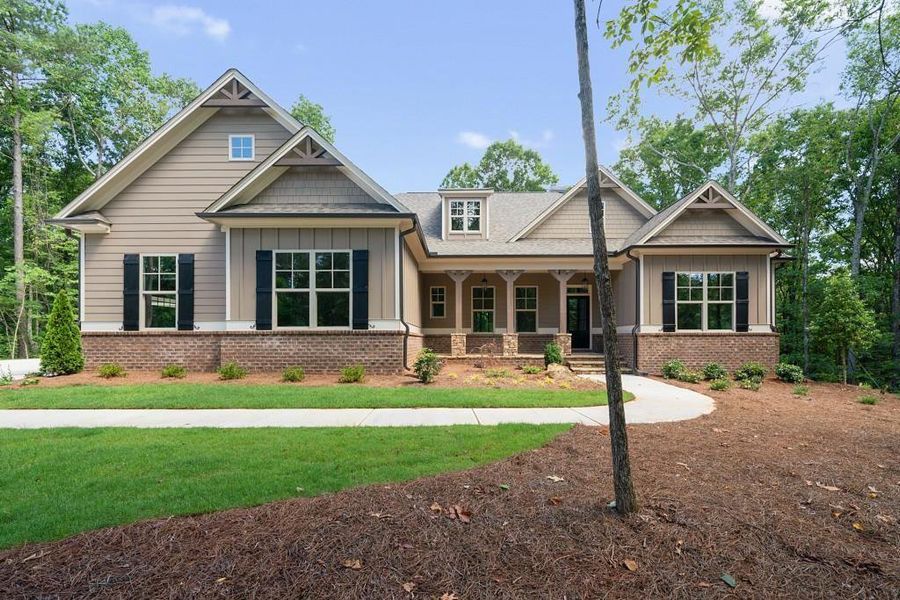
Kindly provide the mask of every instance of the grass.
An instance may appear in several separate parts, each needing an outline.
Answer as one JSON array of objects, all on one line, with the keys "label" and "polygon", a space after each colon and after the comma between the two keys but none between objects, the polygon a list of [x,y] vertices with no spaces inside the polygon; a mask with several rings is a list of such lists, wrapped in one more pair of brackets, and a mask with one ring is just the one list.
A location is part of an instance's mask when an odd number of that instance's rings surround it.
[{"label": "grass", "polygon": [[[283,385],[172,383],[168,384],[130,384],[114,386],[82,385],[23,389],[8,389],[0,391],[0,408],[311,408],[444,407],[567,407],[607,405],[606,392],[600,390],[518,389],[415,387],[354,387],[342,386],[302,387]],[[633,396],[626,393],[626,401]]]},{"label": "grass", "polygon": [[298,496],[310,496],[366,484],[400,481],[443,472],[470,468],[545,444],[569,425],[503,425],[490,427],[465,425],[448,427],[284,429],[84,429],[0,430],[0,547],[61,538],[83,531],[147,518],[201,513],[239,506],[248,506]]}]

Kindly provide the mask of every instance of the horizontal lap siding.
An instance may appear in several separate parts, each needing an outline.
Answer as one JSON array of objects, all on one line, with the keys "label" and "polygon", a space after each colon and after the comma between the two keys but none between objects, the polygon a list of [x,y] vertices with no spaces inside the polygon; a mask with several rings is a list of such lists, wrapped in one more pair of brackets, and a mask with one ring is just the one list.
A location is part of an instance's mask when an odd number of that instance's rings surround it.
[{"label": "horizontal lap siding", "polygon": [[[586,192],[581,192],[569,200],[526,237],[531,238],[570,239],[590,239],[589,214]],[[605,203],[605,229],[608,240],[624,240],[647,220],[626,201],[614,192],[603,190],[602,197]]]},{"label": "horizontal lap siding", "polygon": [[[224,321],[225,283],[224,235],[216,226],[195,216],[217,199],[289,137],[288,131],[261,110],[222,110],[200,126],[114,198],[101,211],[112,222],[111,233],[85,235],[85,320],[99,322],[120,322],[122,318],[122,260],[125,253],[191,253],[195,255],[195,321]],[[228,162],[228,134],[255,134],[255,161]]]}]

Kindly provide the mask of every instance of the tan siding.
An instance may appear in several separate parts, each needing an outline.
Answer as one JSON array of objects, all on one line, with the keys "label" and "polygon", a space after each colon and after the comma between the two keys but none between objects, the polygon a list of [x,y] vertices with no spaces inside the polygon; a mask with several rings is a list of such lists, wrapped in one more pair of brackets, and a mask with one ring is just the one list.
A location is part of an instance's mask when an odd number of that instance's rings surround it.
[{"label": "tan siding", "polygon": [[644,298],[645,324],[662,325],[662,273],[666,271],[692,271],[696,272],[745,271],[749,272],[749,325],[767,325],[766,309],[767,279],[767,255],[683,255],[681,256],[644,256]]},{"label": "tan siding", "polygon": [[[589,216],[586,190],[569,200],[526,237],[531,238],[570,239],[590,239]],[[645,221],[644,217],[626,201],[614,192],[604,190],[602,196],[606,206],[605,225],[608,240],[623,240],[642,225]]]},{"label": "tan siding", "polygon": [[396,238],[396,230],[386,228],[318,228],[312,229],[280,228],[276,229],[236,228],[231,230],[232,242],[231,279],[232,283],[231,306],[231,319],[237,321],[255,321],[256,250],[263,249],[291,250],[317,249],[321,250],[332,249],[369,249],[369,319],[395,319],[395,283],[396,279],[394,242]]},{"label": "tan siding", "polygon": [[374,199],[336,167],[292,167],[251,200],[248,204],[302,204],[306,203],[319,204],[370,204],[378,202]]},{"label": "tan siding", "polygon": [[689,208],[652,239],[662,238],[693,237],[700,235],[723,236],[748,236],[752,237],[752,233],[730,216],[729,211],[721,209],[693,209]]},{"label": "tan siding", "polygon": [[[122,261],[124,253],[193,253],[195,257],[195,321],[224,321],[224,236],[217,227],[196,217],[195,213],[207,207],[289,137],[288,131],[262,111],[222,111],[206,121],[114,198],[102,211],[113,224],[109,234],[89,234],[85,236],[85,320],[93,322],[122,322]],[[256,141],[255,161],[228,162],[228,134],[254,133]]]},{"label": "tan siding", "polygon": [[402,243],[403,278],[403,318],[408,324],[421,327],[422,323],[422,310],[420,284],[421,286],[421,278],[416,261],[406,243]]},{"label": "tan siding", "polygon": [[637,270],[633,261],[624,263],[622,271],[612,271],[612,281],[616,307],[617,326],[633,326],[635,322],[635,316],[636,312],[635,303],[635,281]]},{"label": "tan siding", "polygon": [[[455,285],[453,279],[442,273],[421,273],[421,289],[422,327],[428,329],[449,329],[454,327],[455,309]],[[430,288],[434,286],[442,286],[446,288],[446,309],[444,318],[431,318]]]}]

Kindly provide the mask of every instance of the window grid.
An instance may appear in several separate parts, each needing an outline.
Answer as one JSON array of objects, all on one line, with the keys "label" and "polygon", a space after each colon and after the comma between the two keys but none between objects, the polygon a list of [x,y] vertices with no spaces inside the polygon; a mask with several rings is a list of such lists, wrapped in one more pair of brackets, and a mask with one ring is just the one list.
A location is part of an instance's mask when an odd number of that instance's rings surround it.
[{"label": "window grid", "polygon": [[229,160],[253,160],[255,152],[255,137],[252,135],[229,135]]},{"label": "window grid", "polygon": [[430,313],[432,318],[446,318],[446,286],[434,286],[430,288]]},{"label": "window grid", "polygon": [[472,233],[481,231],[481,200],[450,200],[450,231],[460,233]]},{"label": "window grid", "polygon": [[141,293],[142,299],[141,308],[142,312],[141,321],[145,329],[175,329],[177,325],[177,259],[175,255],[141,255]]},{"label": "window grid", "polygon": [[472,328],[474,333],[491,333],[494,331],[495,301],[495,288],[492,286],[480,286],[472,288]]},{"label": "window grid", "polygon": [[520,286],[515,288],[515,306],[516,332],[536,333],[537,329],[537,286]]},{"label": "window grid", "polygon": [[676,272],[676,330],[687,331],[734,330],[734,288],[735,276],[733,272]]},{"label": "window grid", "polygon": [[274,251],[275,291],[273,302],[275,325],[279,329],[316,327],[333,328],[349,328],[351,316],[351,251],[311,251]]}]

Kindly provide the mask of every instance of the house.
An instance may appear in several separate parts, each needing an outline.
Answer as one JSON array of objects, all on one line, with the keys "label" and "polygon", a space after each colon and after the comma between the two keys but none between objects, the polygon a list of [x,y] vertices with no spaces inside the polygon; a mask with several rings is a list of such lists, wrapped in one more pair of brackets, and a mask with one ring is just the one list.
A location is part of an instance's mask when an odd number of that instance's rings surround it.
[{"label": "house", "polygon": [[655,372],[666,359],[678,357],[693,365],[715,360],[731,367],[750,359],[772,364],[778,359],[778,337],[775,328],[774,268],[789,243],[719,185],[711,181],[665,210],[658,213],[604,167],[599,167],[618,324],[616,340],[603,340],[592,268],[591,238],[584,180],[565,191],[510,193],[482,189],[452,189],[391,195],[320,134],[298,122],[240,72],[232,68],[55,216],[50,222],[80,233],[80,322],[88,368],[112,360],[136,370],[176,363],[209,371],[232,359],[251,369],[270,370],[298,364],[315,373],[361,362],[374,372],[400,372],[424,345],[451,357],[479,353],[487,346],[510,360],[541,353],[546,343],[556,340],[568,354],[581,351],[600,353],[609,342],[619,344],[624,362],[640,370]]}]

